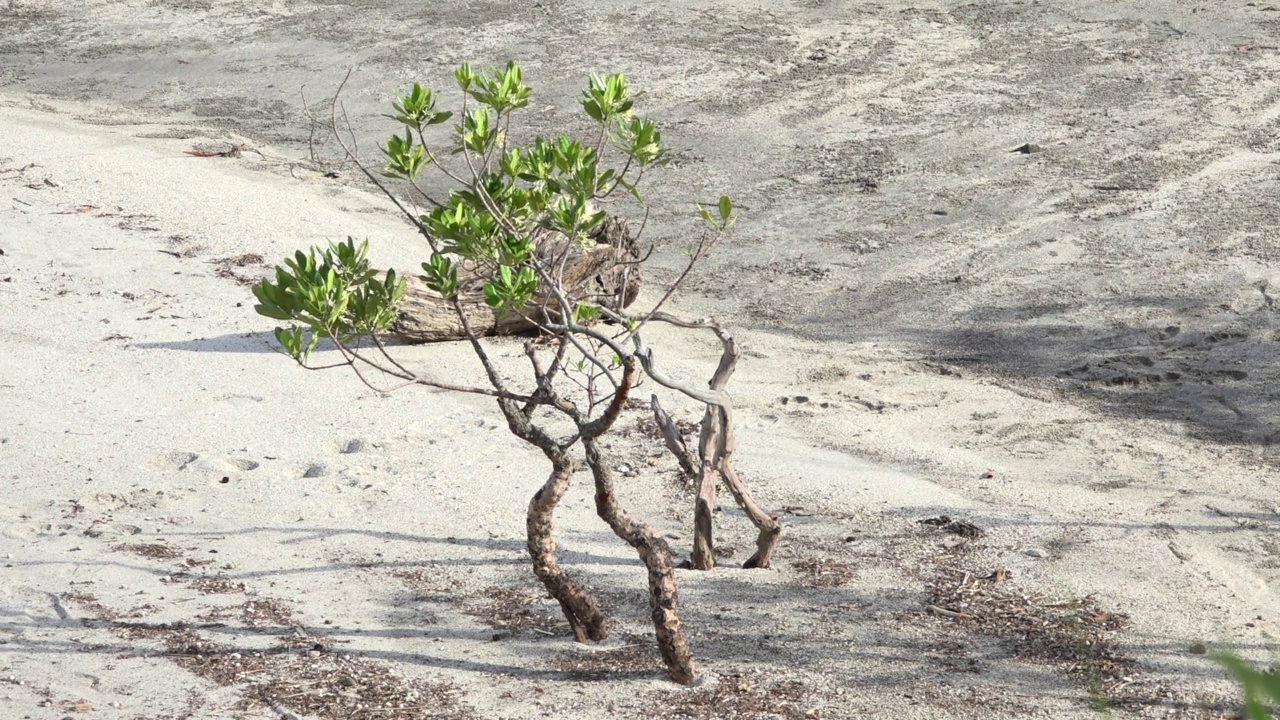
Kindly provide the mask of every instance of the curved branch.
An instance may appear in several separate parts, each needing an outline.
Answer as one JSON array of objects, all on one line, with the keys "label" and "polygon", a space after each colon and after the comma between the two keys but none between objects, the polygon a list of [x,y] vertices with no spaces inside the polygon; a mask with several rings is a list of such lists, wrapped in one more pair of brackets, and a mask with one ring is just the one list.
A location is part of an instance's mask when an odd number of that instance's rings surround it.
[{"label": "curved branch", "polygon": [[608,524],[615,534],[634,548],[648,571],[650,609],[657,642],[669,675],[675,682],[687,685],[695,679],[695,670],[691,651],[678,615],[678,596],[670,548],[665,539],[650,526],[624,511],[617,501],[612,474],[607,459],[595,438],[583,438],[587,461],[595,480],[597,514]]},{"label": "curved branch", "polygon": [[624,360],[623,374],[622,378],[609,405],[600,417],[579,426],[579,433],[583,439],[595,439],[612,427],[624,408],[635,379],[636,369],[636,360],[633,356]]}]

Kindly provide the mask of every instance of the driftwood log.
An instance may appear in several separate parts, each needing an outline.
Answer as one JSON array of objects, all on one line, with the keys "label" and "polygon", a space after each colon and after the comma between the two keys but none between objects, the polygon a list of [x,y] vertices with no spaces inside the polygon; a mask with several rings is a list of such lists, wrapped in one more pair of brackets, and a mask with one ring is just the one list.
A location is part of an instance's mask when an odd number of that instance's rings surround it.
[{"label": "driftwood log", "polygon": [[[640,286],[639,246],[622,218],[608,218],[591,238],[596,245],[586,248],[558,233],[546,232],[535,237],[538,256],[548,265],[558,268],[563,261],[562,285],[569,298],[576,302],[586,301],[619,310],[631,304],[637,296]],[[466,337],[453,305],[428,288],[422,276],[406,276],[407,286],[392,332],[398,339],[411,343],[422,343],[461,340]],[[475,334],[479,336],[524,334],[536,330],[531,320],[542,321],[554,316],[552,305],[544,304],[545,296],[536,296],[524,314],[512,313],[497,314],[484,302],[483,282],[476,277],[467,278],[459,271],[460,303]]]}]

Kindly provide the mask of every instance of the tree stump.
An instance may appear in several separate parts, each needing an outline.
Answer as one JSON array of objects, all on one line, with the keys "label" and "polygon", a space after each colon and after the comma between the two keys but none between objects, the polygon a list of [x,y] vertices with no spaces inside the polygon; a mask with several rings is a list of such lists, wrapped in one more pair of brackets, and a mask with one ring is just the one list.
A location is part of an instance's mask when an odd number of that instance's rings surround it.
[{"label": "tree stump", "polygon": [[[639,246],[628,230],[626,221],[620,218],[608,218],[592,236],[593,246],[584,247],[555,232],[542,232],[535,235],[537,255],[547,264],[557,268],[563,263],[563,287],[572,301],[593,303],[617,310],[627,307],[635,300],[640,288]],[[409,343],[425,343],[466,339],[461,322],[452,304],[430,289],[422,277],[409,274],[404,298],[391,332],[399,339]],[[516,313],[498,314],[484,302],[483,280],[473,276],[469,278],[459,271],[459,302],[474,333],[479,336],[526,334],[535,331],[537,327],[529,320],[542,321],[555,318],[555,308],[541,295],[535,295],[523,316]]]}]

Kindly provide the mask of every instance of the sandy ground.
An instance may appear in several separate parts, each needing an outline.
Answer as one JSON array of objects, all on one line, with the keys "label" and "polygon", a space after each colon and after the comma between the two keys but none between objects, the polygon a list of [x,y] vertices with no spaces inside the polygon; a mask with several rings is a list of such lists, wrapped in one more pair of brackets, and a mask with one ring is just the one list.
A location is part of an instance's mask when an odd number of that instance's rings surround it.
[{"label": "sandy ground", "polygon": [[[1280,229],[1280,7],[1259,3],[676,2],[272,2],[8,0],[0,3],[0,633],[0,718],[32,718],[833,718],[1230,717],[1233,689],[1202,649],[1223,646],[1267,662],[1277,653],[1278,506]],[[747,352],[736,380],[741,471],[789,529],[773,571],[739,571],[753,535],[736,508],[723,507],[717,533],[734,555],[712,573],[681,572],[681,601],[705,682],[688,690],[663,681],[646,626],[643,575],[634,555],[596,519],[580,482],[559,516],[565,563],[598,591],[616,624],[603,646],[577,647],[531,576],[523,550],[523,504],[544,478],[541,458],[509,436],[486,401],[412,390],[378,398],[345,373],[309,374],[274,353],[246,285],[292,249],[351,235],[369,239],[380,262],[412,268],[423,252],[386,202],[310,158],[304,102],[324,102],[350,66],[359,65],[344,99],[367,159],[392,126],[381,115],[393,90],[417,79],[444,89],[455,62],[496,63],[518,58],[539,95],[527,120],[544,133],[571,119],[578,80],[589,69],[625,71],[650,92],[643,107],[664,126],[676,162],[650,185],[656,279],[668,278],[692,224],[687,202],[731,192],[744,209],[735,237],[681,299],[681,311],[716,314],[735,328]],[[688,548],[689,503],[639,411],[626,415],[612,450],[634,471],[623,501]],[[717,350],[667,333],[653,338],[679,372],[705,376]],[[409,361],[456,378],[478,374],[464,347],[403,348]],[[246,146],[236,157],[194,157],[185,151]],[[695,422],[700,409],[670,398],[676,418]],[[518,360],[518,344],[497,342],[503,362]],[[921,524],[942,514],[977,526],[954,525]]]}]

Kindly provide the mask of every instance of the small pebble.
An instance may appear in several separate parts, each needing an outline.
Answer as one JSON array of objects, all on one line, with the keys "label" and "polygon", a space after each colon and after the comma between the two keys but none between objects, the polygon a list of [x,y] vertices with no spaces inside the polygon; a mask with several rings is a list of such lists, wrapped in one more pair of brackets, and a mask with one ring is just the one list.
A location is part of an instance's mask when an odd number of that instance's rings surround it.
[{"label": "small pebble", "polygon": [[1208,650],[1206,644],[1197,642],[1192,644],[1189,648],[1189,652],[1192,654],[1201,655],[1207,654]]},{"label": "small pebble", "polygon": [[1039,548],[1029,548],[1024,550],[1024,554],[1030,557],[1044,559],[1050,556],[1047,551]]}]

